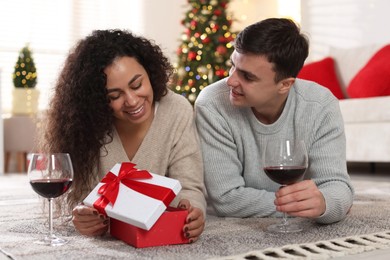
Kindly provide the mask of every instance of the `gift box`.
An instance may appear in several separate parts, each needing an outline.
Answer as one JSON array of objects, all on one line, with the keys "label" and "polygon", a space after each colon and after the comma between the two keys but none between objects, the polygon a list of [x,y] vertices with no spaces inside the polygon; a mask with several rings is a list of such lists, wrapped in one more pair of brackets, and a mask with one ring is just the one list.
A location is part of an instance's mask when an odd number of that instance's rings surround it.
[{"label": "gift box", "polygon": [[184,237],[183,228],[188,214],[188,210],[185,210],[168,207],[167,211],[165,211],[149,231],[145,230],[116,219],[110,219],[110,234],[114,237],[119,239],[137,248],[142,248],[147,247],[189,243],[188,239]]},{"label": "gift box", "polygon": [[163,213],[181,189],[179,181],[142,170],[136,169],[134,163],[117,163],[110,171],[84,200],[84,204],[95,208],[101,213],[113,218],[146,230],[149,230]]}]

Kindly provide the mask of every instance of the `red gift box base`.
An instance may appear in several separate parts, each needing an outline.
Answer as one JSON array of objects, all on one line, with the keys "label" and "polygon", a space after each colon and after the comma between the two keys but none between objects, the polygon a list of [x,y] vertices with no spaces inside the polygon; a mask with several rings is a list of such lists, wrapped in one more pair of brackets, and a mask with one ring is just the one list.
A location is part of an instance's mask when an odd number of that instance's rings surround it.
[{"label": "red gift box base", "polygon": [[183,228],[188,212],[187,210],[183,210],[169,207],[165,211],[149,231],[145,230],[112,218],[110,220],[110,234],[114,237],[123,241],[137,248],[178,244],[184,244],[189,243],[188,239],[184,237]]}]

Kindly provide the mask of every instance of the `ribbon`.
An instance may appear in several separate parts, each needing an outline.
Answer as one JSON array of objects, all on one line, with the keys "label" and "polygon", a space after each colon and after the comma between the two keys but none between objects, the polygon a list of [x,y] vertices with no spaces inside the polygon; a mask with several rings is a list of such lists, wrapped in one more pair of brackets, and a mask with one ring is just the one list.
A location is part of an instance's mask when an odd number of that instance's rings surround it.
[{"label": "ribbon", "polygon": [[127,162],[123,162],[117,176],[114,173],[110,172],[103,178],[101,182],[104,183],[99,189],[97,193],[101,195],[99,199],[97,199],[93,205],[101,214],[107,215],[105,211],[106,206],[110,203],[114,206],[119,192],[119,187],[121,183],[131,189],[138,192],[150,197],[161,201],[167,206],[176,196],[172,190],[166,187],[151,184],[137,181],[137,179],[150,179],[154,177],[146,170],[139,170],[135,168],[135,164]]}]

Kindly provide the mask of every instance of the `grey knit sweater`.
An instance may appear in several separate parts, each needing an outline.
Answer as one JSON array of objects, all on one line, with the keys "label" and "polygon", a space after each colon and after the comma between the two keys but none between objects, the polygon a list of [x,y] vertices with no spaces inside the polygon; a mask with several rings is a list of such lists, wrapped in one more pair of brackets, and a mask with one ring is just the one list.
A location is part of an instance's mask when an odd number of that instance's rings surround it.
[{"label": "grey knit sweater", "polygon": [[343,122],[337,99],[325,88],[312,82],[297,79],[290,91],[285,107],[280,117],[275,123],[268,125],[263,124],[257,120],[250,108],[240,108],[232,106],[229,100],[229,88],[226,83],[226,78],[205,88],[199,95],[195,105],[196,119],[203,154],[205,171],[205,182],[210,202],[218,215],[235,217],[268,216],[281,215],[275,209],[274,201],[275,197],[274,193],[280,186],[268,178],[263,171],[261,161],[264,145],[268,139],[290,138],[304,139],[309,156],[309,165],[304,178],[314,180],[326,200],[326,210],[324,214],[315,220],[320,223],[331,223],[343,219],[353,202],[353,191],[347,171],[346,164],[346,145]]},{"label": "grey knit sweater", "polygon": [[[136,163],[136,168],[148,170],[153,173],[179,180],[182,186],[182,190],[171,204],[172,206],[176,206],[180,199],[184,198],[189,200],[194,207],[198,207],[205,212],[206,204],[204,193],[203,166],[198,136],[196,131],[193,113],[193,109],[190,104],[184,97],[170,91],[160,101],[152,124],[140,147],[131,162]],[[129,161],[119,137],[115,130],[113,141],[104,147],[101,152],[101,161],[100,179],[117,163]]]}]

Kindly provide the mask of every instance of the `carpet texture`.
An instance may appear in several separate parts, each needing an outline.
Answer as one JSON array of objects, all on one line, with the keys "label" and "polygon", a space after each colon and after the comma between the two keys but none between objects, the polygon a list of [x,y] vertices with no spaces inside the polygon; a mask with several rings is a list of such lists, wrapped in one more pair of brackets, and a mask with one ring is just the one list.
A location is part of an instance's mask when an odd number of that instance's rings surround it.
[{"label": "carpet texture", "polygon": [[[390,209],[389,205],[390,197],[390,183],[370,181],[353,181],[356,191],[355,201],[350,213],[343,221],[330,225],[320,225],[306,219],[294,219],[293,222],[299,222],[304,228],[304,232],[293,234],[277,234],[265,232],[267,226],[281,220],[270,218],[219,218],[208,214],[205,230],[198,242],[192,244],[156,247],[137,249],[107,235],[99,238],[90,238],[78,235],[71,225],[64,225],[58,220],[54,220],[55,233],[71,240],[68,244],[58,247],[50,247],[33,244],[33,241],[43,236],[48,229],[47,222],[47,214],[42,212],[41,201],[31,188],[25,175],[5,175],[0,177],[0,259],[9,259],[4,255],[9,254],[15,259],[149,259],[232,259],[254,251],[258,252],[270,248],[278,248],[302,244],[310,244],[320,241],[327,241],[354,236],[368,235],[376,233],[390,232]],[[239,258],[243,259],[262,259],[260,258]]]}]

